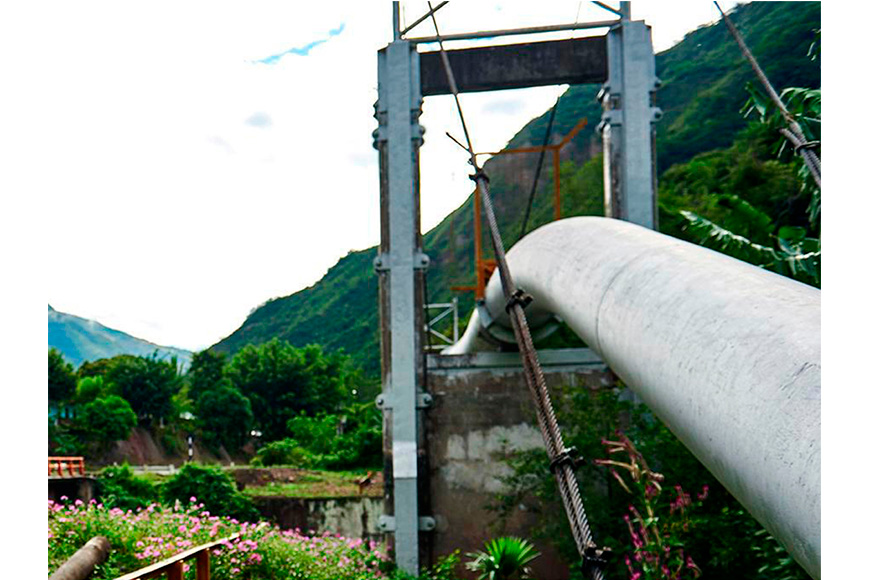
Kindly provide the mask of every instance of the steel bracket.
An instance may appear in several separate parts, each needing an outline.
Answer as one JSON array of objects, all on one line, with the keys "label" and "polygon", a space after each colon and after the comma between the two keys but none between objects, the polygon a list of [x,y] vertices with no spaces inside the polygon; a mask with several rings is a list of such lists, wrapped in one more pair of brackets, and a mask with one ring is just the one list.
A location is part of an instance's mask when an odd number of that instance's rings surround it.
[{"label": "steel bracket", "polygon": [[[373,261],[375,271],[379,273],[390,271],[392,267],[391,264],[390,254],[386,252],[379,253]],[[422,252],[414,252],[413,261],[413,268],[416,270],[424,270],[428,269],[430,263],[430,259],[428,255]]]},{"label": "steel bracket", "polygon": [[[389,393],[381,394],[376,397],[375,401],[377,408],[382,410],[394,408],[393,396],[392,398]],[[427,393],[417,393],[416,400],[416,409],[423,409],[431,406],[433,402],[433,398],[431,394]]]},{"label": "steel bracket", "polygon": [[[377,528],[380,532],[395,533],[395,516],[383,515],[379,517],[377,524]],[[436,521],[434,517],[428,516],[422,516],[418,518],[418,529],[421,531],[433,531],[436,527]]]}]

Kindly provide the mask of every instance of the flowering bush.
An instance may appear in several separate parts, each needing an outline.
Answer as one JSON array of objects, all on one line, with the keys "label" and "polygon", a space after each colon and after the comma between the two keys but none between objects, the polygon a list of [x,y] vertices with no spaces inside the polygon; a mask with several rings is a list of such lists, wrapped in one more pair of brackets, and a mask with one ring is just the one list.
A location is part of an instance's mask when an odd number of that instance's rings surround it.
[{"label": "flowering bush", "polygon": [[[96,568],[93,578],[109,580],[159,561],[196,546],[219,540],[222,544],[213,550],[211,560],[212,576],[215,580],[263,578],[361,580],[385,578],[391,566],[382,548],[378,544],[327,534],[310,537],[293,530],[283,531],[266,522],[250,523],[212,515],[193,496],[186,507],[177,502],[172,509],[155,504],[134,511],[108,507],[95,501],[85,504],[79,500],[73,503],[48,502],[49,573],[55,570],[91,538],[98,535],[105,536],[111,544],[108,560]],[[186,578],[194,578],[194,570],[186,564]],[[240,535],[232,540],[226,539],[236,533]]]},{"label": "flowering bush", "polygon": [[[624,434],[618,433],[618,441],[601,440],[610,455],[625,454],[625,460],[605,459],[595,459],[596,464],[609,467],[612,475],[622,488],[639,502],[640,510],[633,503],[623,518],[627,525],[634,550],[633,555],[624,557],[630,576],[630,580],[651,579],[679,580],[689,574],[693,577],[700,576],[700,570],[690,556],[686,554],[681,534],[689,531],[692,524],[689,509],[693,504],[692,497],[676,484],[668,513],[662,516],[660,508],[664,475],[652,471],[642,455]],[[697,495],[698,503],[706,499],[709,489],[705,485],[702,493]],[[626,472],[628,479],[620,476],[620,470]]]}]

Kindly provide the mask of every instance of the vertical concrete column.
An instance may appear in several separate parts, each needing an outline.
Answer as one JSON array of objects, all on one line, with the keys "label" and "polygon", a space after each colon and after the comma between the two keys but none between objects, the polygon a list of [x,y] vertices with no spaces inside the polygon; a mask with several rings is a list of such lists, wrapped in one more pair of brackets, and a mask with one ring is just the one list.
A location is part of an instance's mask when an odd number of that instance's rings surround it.
[{"label": "vertical concrete column", "polygon": [[630,21],[630,2],[620,2],[623,15],[621,24],[611,29],[607,36],[608,64],[608,80],[598,95],[604,110],[598,129],[602,136],[604,153],[605,215],[624,220],[652,229],[657,228],[655,154],[655,123],[661,116],[661,110],[654,106],[654,94],[659,82],[655,75],[655,65],[650,29],[643,21]]},{"label": "vertical concrete column", "polygon": [[428,265],[428,258],[422,254],[419,217],[419,189],[418,150],[422,140],[422,129],[418,122],[422,101],[419,78],[419,56],[410,43],[397,39],[379,52],[377,117],[379,122],[376,140],[380,155],[381,183],[381,246],[375,265],[380,275],[380,297],[383,391],[377,403],[384,412],[386,513],[380,524],[381,530],[394,532],[397,565],[403,570],[416,575],[419,569],[420,557],[419,537],[418,464],[422,425],[416,405],[421,388],[418,376],[422,368],[422,269]]}]

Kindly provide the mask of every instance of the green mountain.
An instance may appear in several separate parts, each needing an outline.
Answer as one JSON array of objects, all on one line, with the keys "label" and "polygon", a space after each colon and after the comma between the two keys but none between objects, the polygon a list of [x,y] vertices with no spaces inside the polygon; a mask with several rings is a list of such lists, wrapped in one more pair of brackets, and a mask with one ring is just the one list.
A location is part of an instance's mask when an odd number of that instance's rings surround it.
[{"label": "green mountain", "polygon": [[156,352],[159,358],[166,359],[175,356],[184,369],[189,365],[192,353],[182,349],[160,346],[132,336],[121,331],[109,328],[95,321],[57,311],[48,305],[48,346],[58,349],[63,355],[65,360],[77,367],[84,361],[93,361],[122,354],[141,356],[150,356]]},{"label": "green mountain", "polygon": [[[665,115],[657,125],[657,169],[660,176],[672,166],[688,162],[700,154],[730,147],[749,122],[738,113],[748,96],[744,86],[755,78],[722,21],[690,33],[676,46],[656,56],[657,73],[662,82],[656,98]],[[218,352],[234,353],[249,343],[259,344],[277,336],[296,345],[319,343],[329,350],[344,349],[369,375],[379,373],[377,278],[372,267],[376,247],[346,255],[317,283],[292,295],[271,300],[253,312],[238,330],[211,348]],[[820,23],[820,2],[758,2],[737,6],[731,17],[775,87],[800,86],[815,88],[820,87],[820,64],[806,57]],[[571,86],[558,103],[550,143],[560,141],[580,118],[586,117],[589,125],[561,152],[562,216],[603,214],[603,195],[600,139],[593,129],[601,118],[601,107],[595,99],[599,86]],[[473,283],[473,211],[470,184],[468,200],[424,236],[424,249],[433,261],[426,277],[429,302],[450,300],[452,286]],[[506,247],[518,241],[537,159],[535,155],[496,157],[484,164],[491,179],[493,201]],[[548,160],[531,210],[528,231],[550,221],[553,212],[551,192],[552,168]],[[509,147],[540,145],[545,135],[549,112],[529,122],[511,141]],[[468,292],[459,296],[463,312],[469,313],[474,299]]]}]

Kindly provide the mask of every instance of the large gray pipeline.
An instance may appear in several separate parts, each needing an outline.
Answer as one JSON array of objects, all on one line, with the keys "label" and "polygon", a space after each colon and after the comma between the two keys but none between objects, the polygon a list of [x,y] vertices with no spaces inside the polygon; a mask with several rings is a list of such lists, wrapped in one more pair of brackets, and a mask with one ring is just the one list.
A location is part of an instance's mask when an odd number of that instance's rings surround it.
[{"label": "large gray pipeline", "polygon": [[[814,579],[820,577],[821,510],[820,505],[820,405],[821,385],[820,342],[820,291],[723,255],[626,222],[602,218],[586,217],[561,220],[536,230],[513,247],[507,256],[516,285],[535,297],[529,320],[543,320],[544,311],[561,317],[653,411],[733,495],[773,534]],[[509,328],[497,273],[487,286],[485,310],[475,313],[462,339],[445,354],[461,354],[479,347],[486,326]]]}]

